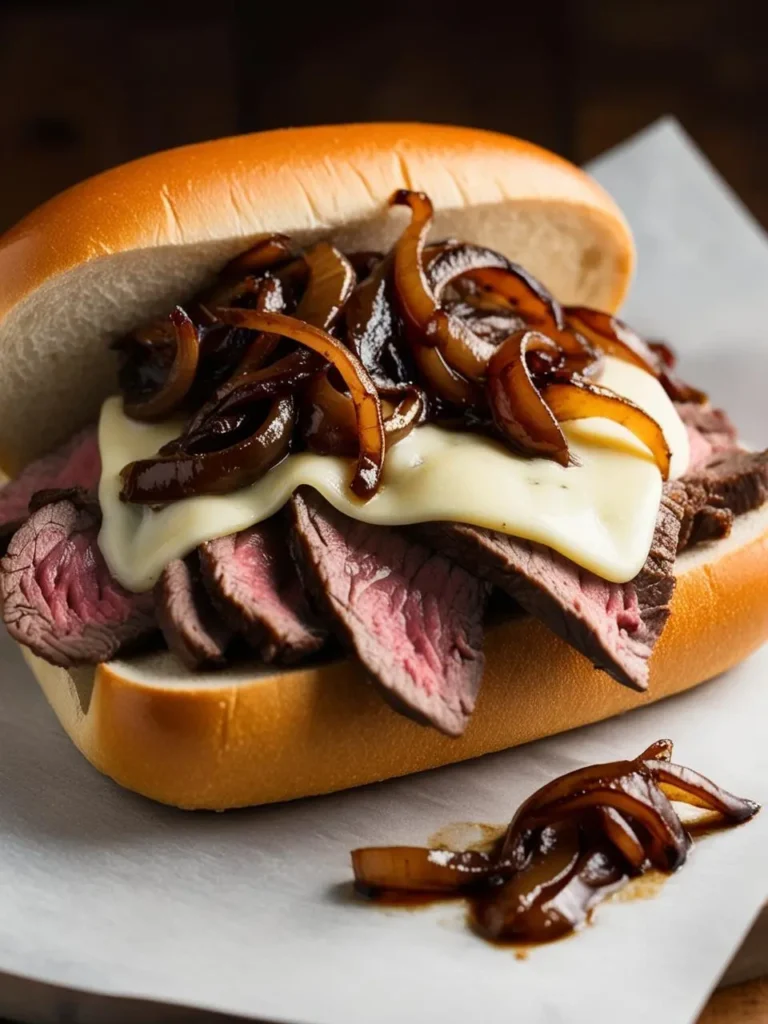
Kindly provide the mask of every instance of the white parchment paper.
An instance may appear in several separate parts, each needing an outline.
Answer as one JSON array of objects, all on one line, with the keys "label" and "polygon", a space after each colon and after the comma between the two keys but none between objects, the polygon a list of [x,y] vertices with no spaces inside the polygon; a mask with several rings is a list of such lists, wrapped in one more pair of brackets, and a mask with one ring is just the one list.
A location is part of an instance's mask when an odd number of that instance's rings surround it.
[{"label": "white parchment paper", "polygon": [[[177,813],[120,790],[89,767],[65,737],[10,642],[0,642],[0,970],[86,990],[164,1000],[277,1021],[317,1024],[498,1022],[684,1024],[691,1022],[768,894],[768,811],[746,827],[710,837],[697,846],[687,866],[654,899],[601,906],[594,925],[573,939],[535,950],[523,961],[470,935],[458,905],[407,912],[368,907],[350,896],[349,849],[366,844],[423,843],[433,831],[453,821],[505,822],[523,798],[551,777],[585,763],[630,756],[661,735],[675,738],[678,757],[741,794],[768,803],[768,649],[727,676],[688,694],[604,724],[462,765],[339,795],[288,805],[220,815]],[[675,341],[684,354],[683,372],[727,404],[750,437],[768,439],[768,414],[760,392],[767,378],[763,325],[768,321],[768,243],[673,123],[664,122],[597,162],[593,170],[624,207],[638,238],[640,272],[626,311],[630,323]]]}]

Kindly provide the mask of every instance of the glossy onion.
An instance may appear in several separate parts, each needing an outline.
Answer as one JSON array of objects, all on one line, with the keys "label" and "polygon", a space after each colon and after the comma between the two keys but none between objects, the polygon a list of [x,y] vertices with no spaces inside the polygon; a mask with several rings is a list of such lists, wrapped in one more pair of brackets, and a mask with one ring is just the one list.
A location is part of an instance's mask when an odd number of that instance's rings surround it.
[{"label": "glossy onion", "polygon": [[487,396],[496,427],[514,449],[526,455],[550,458],[566,467],[570,458],[566,440],[553,413],[544,400],[529,365],[529,356],[541,355],[557,366],[559,358],[559,346],[540,332],[524,330],[514,333],[499,347],[488,366]]},{"label": "glossy onion", "polygon": [[630,876],[642,874],[652,865],[669,872],[678,869],[686,860],[691,839],[669,800],[673,797],[716,811],[729,823],[740,823],[759,811],[758,804],[730,795],[692,770],[671,764],[672,741],[660,740],[648,747],[638,758],[581,768],[550,782],[527,799],[517,811],[503,839],[488,855],[398,847],[355,850],[352,856],[356,883],[370,897],[382,889],[442,895],[463,895],[469,899],[474,930],[494,940],[507,939],[529,942],[551,941],[576,930],[587,921],[593,905],[623,885]]},{"label": "glossy onion", "polygon": [[671,454],[662,430],[655,420],[633,403],[608,389],[576,377],[570,379],[545,385],[541,392],[542,398],[559,422],[592,417],[601,417],[609,419],[629,429],[651,452],[664,480],[668,480]]},{"label": "glossy onion", "polygon": [[134,419],[151,421],[169,417],[178,409],[193,384],[198,364],[200,348],[198,332],[192,321],[183,309],[178,305],[170,315],[169,322],[175,342],[175,355],[166,379],[161,388],[144,400],[125,402],[124,408],[127,415]]},{"label": "glossy onion", "polygon": [[121,473],[122,487],[120,497],[124,501],[142,504],[160,505],[199,495],[227,493],[253,483],[289,454],[291,437],[295,424],[295,400],[291,397],[282,397],[273,402],[262,425],[244,440],[218,451],[200,454],[174,454],[136,461],[126,466]]},{"label": "glossy onion", "polygon": [[218,318],[232,325],[273,332],[293,340],[317,353],[338,371],[347,387],[355,408],[359,450],[357,465],[352,484],[352,491],[363,500],[370,498],[376,491],[383,467],[385,451],[385,438],[381,407],[376,387],[357,357],[339,341],[320,329],[290,317],[279,314],[268,314],[238,309],[217,309],[216,314]]},{"label": "glossy onion", "polygon": [[443,893],[453,893],[473,885],[490,874],[493,864],[488,854],[475,851],[455,852],[415,847],[370,847],[356,850],[351,853],[356,885],[364,888]]},{"label": "glossy onion", "polygon": [[414,359],[420,371],[441,399],[459,406],[476,404],[479,389],[471,381],[483,378],[487,362],[494,348],[478,338],[460,321],[441,312],[429,286],[423,264],[423,249],[432,218],[432,204],[424,193],[401,190],[392,196],[391,205],[408,205],[412,215],[411,222],[401,235],[394,248],[394,288]]},{"label": "glossy onion", "polygon": [[568,324],[586,338],[598,349],[610,355],[637,366],[657,377],[659,376],[659,359],[644,341],[630,328],[620,320],[610,314],[585,307],[570,306],[565,308],[565,317]]},{"label": "glossy onion", "polygon": [[338,249],[326,242],[320,242],[313,246],[303,254],[309,271],[308,285],[296,310],[295,317],[311,325],[328,331],[336,321],[350,296],[355,284],[355,272],[350,262]]},{"label": "glossy onion", "polygon": [[263,274],[267,270],[291,259],[294,253],[294,248],[290,238],[281,234],[273,234],[256,242],[251,248],[240,254],[228,263],[222,271],[222,277],[235,277],[248,274],[255,275]]}]

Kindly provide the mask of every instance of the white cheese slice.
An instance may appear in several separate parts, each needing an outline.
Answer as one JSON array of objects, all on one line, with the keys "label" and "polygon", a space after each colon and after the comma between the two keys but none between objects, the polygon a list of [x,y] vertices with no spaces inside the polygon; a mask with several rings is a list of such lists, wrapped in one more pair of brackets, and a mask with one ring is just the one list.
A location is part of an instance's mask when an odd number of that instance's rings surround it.
[{"label": "white cheese slice", "polygon": [[[349,490],[354,460],[304,453],[290,456],[253,485],[224,496],[188,498],[158,511],[120,501],[120,470],[130,461],[150,457],[179,433],[179,423],[143,424],[124,416],[121,398],[111,397],[102,408],[98,437],[103,465],[99,496],[104,519],[98,542],[111,571],[126,588],[139,592],[153,586],[168,561],[185,555],[204,541],[249,527],[278,511],[298,486],[311,485],[345,515],[373,524],[396,525],[452,520],[482,526],[545,544],[609,581],[625,582],[638,573],[649,552],[661,495],[662,478],[648,450],[626,429],[605,419],[582,420],[563,427],[578,465],[564,468],[549,460],[518,457],[498,442],[474,434],[453,432],[430,425],[417,429],[388,452],[380,491],[366,503],[359,502]],[[688,435],[671,401],[654,377],[631,365],[609,357],[599,383],[631,399],[660,423],[672,452],[672,476],[680,475],[688,465]]]}]

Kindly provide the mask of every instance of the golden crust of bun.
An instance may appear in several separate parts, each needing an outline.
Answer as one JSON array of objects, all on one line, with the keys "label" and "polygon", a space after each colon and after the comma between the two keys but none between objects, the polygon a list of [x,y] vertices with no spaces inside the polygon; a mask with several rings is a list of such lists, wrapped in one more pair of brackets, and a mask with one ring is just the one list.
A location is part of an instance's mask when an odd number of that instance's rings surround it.
[{"label": "golden crust of bun", "polygon": [[123,786],[164,803],[186,808],[226,809],[326,793],[467,759],[598,721],[695,686],[740,662],[768,638],[768,509],[738,519],[733,537],[681,555],[671,617],[652,660],[650,691],[641,695],[619,686],[535,620],[523,616],[490,628],[486,640],[487,667],[478,705],[465,735],[455,740],[419,726],[392,711],[365,680],[361,667],[350,661],[268,675],[215,676],[171,676],[166,661],[154,671],[150,660],[103,665],[71,674],[24,653],[64,728],[88,760]]},{"label": "golden crust of bun", "polygon": [[[435,236],[455,235],[503,251],[543,280],[560,299],[615,310],[627,289],[633,262],[632,239],[619,210],[603,190],[582,171],[543,149],[514,138],[473,129],[417,124],[366,124],[286,129],[219,140],[155,154],[106,172],[73,187],[34,211],[0,240],[0,468],[13,473],[94,418],[102,400],[114,387],[114,359],[105,342],[190,295],[230,258],[262,234],[284,232],[303,242],[330,236],[345,248],[386,248],[404,223],[402,217],[387,211],[387,199],[396,188],[411,187],[427,191],[436,206]],[[29,430],[29,408],[36,409],[35,430]]]}]

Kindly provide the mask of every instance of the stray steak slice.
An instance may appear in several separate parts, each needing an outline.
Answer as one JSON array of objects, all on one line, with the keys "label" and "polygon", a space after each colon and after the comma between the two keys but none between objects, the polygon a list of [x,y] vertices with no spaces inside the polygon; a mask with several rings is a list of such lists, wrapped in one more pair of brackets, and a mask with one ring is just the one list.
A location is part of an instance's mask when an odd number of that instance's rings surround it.
[{"label": "stray steak slice", "polygon": [[96,426],[78,433],[59,449],[31,463],[14,479],[0,489],[0,525],[13,521],[26,519],[30,500],[35,493],[42,490],[64,488],[81,488],[87,492],[95,492],[100,479],[101,467]]},{"label": "stray steak slice", "polygon": [[225,653],[233,632],[217,613],[213,606],[200,576],[197,553],[193,553],[187,560],[177,559],[167,565],[155,588],[156,615],[168,647],[189,669],[218,666],[225,664]]},{"label": "stray steak slice", "polygon": [[511,595],[529,614],[536,616],[565,641],[622,684],[640,691],[648,687],[648,661],[669,614],[669,603],[675,584],[673,568],[683,510],[675,494],[667,494],[662,500],[651,551],[641,572],[631,583],[615,584],[604,580],[547,547],[493,531],[456,523],[433,523],[419,531],[441,551]]},{"label": "stray steak slice", "polygon": [[273,518],[239,533],[204,543],[199,550],[203,580],[217,608],[232,628],[244,635],[251,645],[259,649],[264,662],[295,662],[319,650],[325,642],[326,631],[309,608],[299,576],[289,550],[287,525],[278,518]]},{"label": "stray steak slice", "polygon": [[476,577],[397,530],[358,522],[342,515],[310,488],[301,488],[291,501],[297,555],[308,586],[329,614],[339,636],[350,646],[389,702],[420,722],[431,724],[448,735],[458,735],[464,730],[474,706],[484,670],[482,618],[489,588]]},{"label": "stray steak slice", "polygon": [[100,515],[95,505],[80,506],[67,499],[38,509],[11,539],[6,555],[0,562],[0,601],[6,626],[13,637],[53,664],[65,667],[107,661],[125,645],[156,630],[152,593],[134,594],[126,591],[111,577],[97,544]]}]

